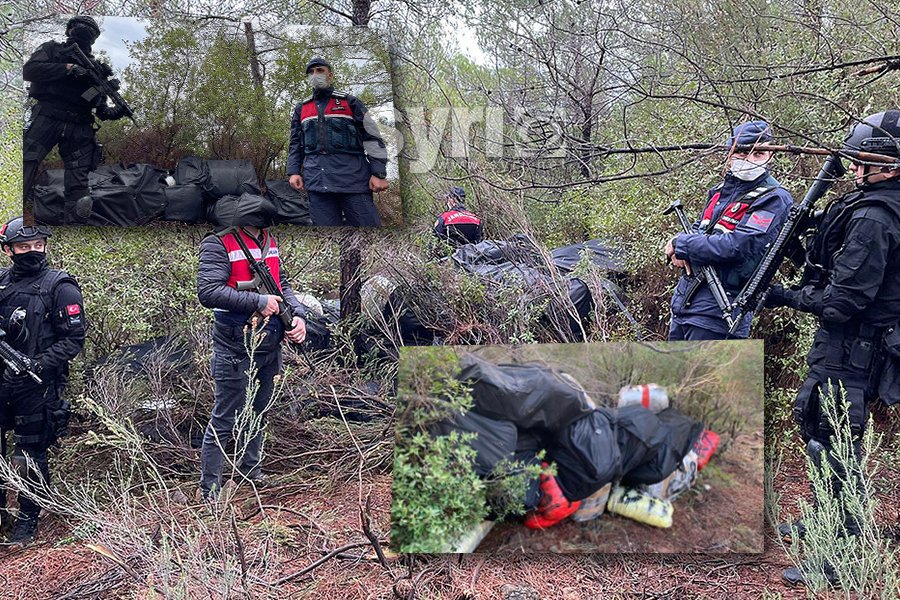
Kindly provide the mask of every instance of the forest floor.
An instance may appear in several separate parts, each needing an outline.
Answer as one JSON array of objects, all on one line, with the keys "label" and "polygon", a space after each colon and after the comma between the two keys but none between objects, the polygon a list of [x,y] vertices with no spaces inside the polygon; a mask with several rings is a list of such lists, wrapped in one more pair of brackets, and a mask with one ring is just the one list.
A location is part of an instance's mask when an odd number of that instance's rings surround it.
[{"label": "forest floor", "polygon": [[[585,550],[588,543],[603,544],[617,554],[573,554],[492,552],[488,554],[399,557],[388,552],[383,567],[361,529],[360,511],[370,496],[371,529],[383,543],[388,538],[391,477],[388,473],[369,473],[362,480],[336,484],[329,492],[322,486],[282,485],[260,491],[268,514],[265,524],[250,495],[239,489],[235,499],[247,552],[252,553],[255,531],[278,529],[276,547],[268,549],[268,565],[256,578],[252,598],[440,598],[458,600],[479,598],[588,600],[600,597],[627,598],[760,598],[766,589],[772,598],[794,599],[807,597],[804,590],[788,588],[781,581],[780,572],[792,563],[766,527],[763,553],[749,553],[760,549],[762,497],[759,490],[762,470],[741,460],[741,454],[762,444],[756,436],[746,435],[713,460],[697,481],[699,486],[710,485],[710,489],[677,500],[676,525],[670,530],[656,530],[621,518],[604,516],[597,527],[568,538],[553,550]],[[126,569],[89,548],[84,541],[72,541],[73,527],[50,514],[44,519],[36,545],[26,549],[0,551],[0,597],[19,600],[94,598],[160,598],[149,587],[155,582],[130,575]],[[878,521],[886,536],[899,541],[900,469],[886,464],[881,467],[877,477],[880,506]],[[796,452],[785,459],[775,483],[785,513],[796,513],[796,495],[806,495],[805,462]],[[739,552],[731,555],[677,554],[624,554],[645,549],[686,552]],[[197,583],[185,597],[220,598]],[[334,549],[358,543],[314,566]],[[734,502],[738,492],[755,489],[743,502]],[[582,526],[574,524],[557,529],[563,533]],[[298,575],[275,586],[273,582],[292,574]],[[551,550],[549,541],[541,539],[542,550]],[[188,506],[185,510],[204,511],[204,506]],[[740,506],[736,517],[730,502]],[[725,512],[711,517],[706,513],[720,510]],[[252,597],[240,592],[231,597]]]}]

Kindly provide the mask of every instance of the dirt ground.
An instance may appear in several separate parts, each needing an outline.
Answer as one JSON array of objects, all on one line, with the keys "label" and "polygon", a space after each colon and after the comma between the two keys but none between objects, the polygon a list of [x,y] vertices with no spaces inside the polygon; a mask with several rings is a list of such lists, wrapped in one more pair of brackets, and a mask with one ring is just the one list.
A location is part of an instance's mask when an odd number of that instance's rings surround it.
[{"label": "dirt ground", "polygon": [[[739,489],[725,485],[729,477],[737,483],[744,467],[739,457],[743,448],[756,448],[761,442],[749,436],[715,459],[697,482],[712,489],[676,501],[675,526],[669,531],[658,531],[620,518],[610,519],[597,531],[566,541],[573,546],[595,540],[620,546],[618,554],[493,553],[489,554],[405,557],[388,554],[386,567],[381,565],[369,545],[349,550],[313,566],[332,550],[346,544],[367,542],[359,522],[360,499],[371,494],[372,529],[382,541],[388,537],[391,478],[387,473],[365,476],[361,488],[355,480],[339,486],[331,493],[299,493],[288,485],[265,491],[264,502],[290,510],[269,512],[269,519],[289,532],[271,553],[272,570],[279,577],[313,567],[308,573],[276,587],[260,586],[254,590],[254,599],[335,599],[376,598],[462,600],[560,600],[721,598],[735,600],[767,598],[789,600],[807,598],[804,590],[785,587],[779,573],[792,563],[767,530],[762,554],[701,555],[697,554],[625,554],[621,548],[663,547],[669,534],[679,534],[682,542],[692,544],[689,549],[710,552],[747,552],[756,536],[742,535],[735,523],[758,523],[762,500],[740,503],[736,520],[734,507],[721,515],[712,514],[733,502]],[[147,588],[147,581],[127,575],[124,569],[80,543],[65,543],[72,527],[52,517],[46,519],[36,545],[24,551],[0,552],[0,598],[12,600],[117,599],[159,599]],[[881,505],[878,522],[895,541],[900,524],[900,471],[884,466],[878,474]],[[781,507],[789,514],[796,513],[794,494],[806,494],[804,463],[799,453],[787,457],[775,482],[782,495]],[[260,521],[260,515],[247,513],[240,525],[251,528]],[[190,598],[218,598],[200,587]],[[758,468],[745,472],[761,478]],[[715,476],[714,463],[723,475]]]},{"label": "dirt ground", "polygon": [[741,434],[725,452],[715,454],[691,490],[681,495],[674,503],[673,527],[661,530],[608,512],[596,520],[585,522],[567,520],[552,528],[541,531],[528,530],[519,522],[508,522],[497,524],[478,548],[478,552],[526,552],[679,553],[757,553],[763,551],[764,488],[763,439],[762,430],[752,434]]}]

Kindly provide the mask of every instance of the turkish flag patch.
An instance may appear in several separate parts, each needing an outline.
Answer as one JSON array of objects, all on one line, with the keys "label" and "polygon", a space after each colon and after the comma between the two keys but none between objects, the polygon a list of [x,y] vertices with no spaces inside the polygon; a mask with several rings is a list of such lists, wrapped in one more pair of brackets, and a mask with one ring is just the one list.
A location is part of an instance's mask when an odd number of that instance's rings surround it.
[{"label": "turkish flag patch", "polygon": [[81,306],[77,304],[70,304],[72,305],[67,305],[66,309],[69,316],[77,315],[81,313]]},{"label": "turkish flag patch", "polygon": [[746,224],[749,228],[762,232],[766,232],[770,226],[774,219],[774,213],[767,211],[761,210],[753,213],[748,220]]}]

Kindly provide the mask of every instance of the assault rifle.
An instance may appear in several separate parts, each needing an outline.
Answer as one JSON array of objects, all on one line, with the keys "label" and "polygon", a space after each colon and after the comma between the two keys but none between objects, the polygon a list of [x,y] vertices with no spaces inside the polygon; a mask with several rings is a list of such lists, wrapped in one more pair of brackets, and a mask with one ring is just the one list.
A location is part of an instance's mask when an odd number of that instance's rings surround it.
[{"label": "assault rifle", "polygon": [[27,374],[38,384],[44,383],[37,373],[36,362],[12,348],[3,338],[5,337],[5,331],[0,328],[0,361],[16,376]]},{"label": "assault rifle", "polygon": [[784,259],[790,243],[809,228],[809,221],[816,203],[827,191],[836,179],[846,173],[838,155],[830,155],[826,160],[816,178],[800,203],[792,206],[788,217],[774,242],[770,244],[753,274],[736,299],[732,308],[738,308],[738,315],[729,333],[733,334],[737,326],[748,312],[762,309],[770,288],[770,284]]},{"label": "assault rifle", "polygon": [[[248,262],[253,279],[249,281],[237,282],[236,287],[237,291],[258,290],[261,294],[276,296],[278,300],[278,316],[284,324],[286,330],[292,329],[293,313],[283,294],[265,261],[265,255],[261,256],[260,260],[255,260],[239,232],[235,227],[233,234]],[[268,234],[261,248],[262,253],[268,252]]]},{"label": "assault rifle", "polygon": [[[730,329],[736,330],[740,323],[740,318],[736,322],[732,317],[732,307],[723,284],[714,268],[709,265],[705,265],[698,268],[700,272],[710,289],[718,307],[722,313],[722,317],[726,322]],[[682,227],[684,233],[691,234],[691,225],[684,213],[681,201],[676,199],[664,212],[664,214],[675,213]],[[689,291],[685,298],[693,297],[693,293]]]},{"label": "assault rifle", "polygon": [[117,87],[101,73],[97,63],[88,58],[77,44],[73,44],[66,48],[74,58],[75,63],[87,70],[94,85],[81,95],[84,100],[91,103],[100,95],[104,95],[110,99],[117,108],[136,125],[133,115],[134,113],[125,100],[119,93]]},{"label": "assault rifle", "polygon": [[[235,285],[238,291],[255,290],[262,294],[277,296],[279,310],[278,315],[287,331],[292,329],[294,314],[266,263],[264,254],[258,261],[254,259],[249,249],[240,234],[238,228],[234,228],[233,234],[248,261],[253,278],[249,281],[239,282]],[[307,329],[307,340],[312,334],[327,336],[328,330],[309,319],[304,319]],[[314,370],[313,364],[306,355],[305,342],[296,346],[303,352],[312,370]],[[268,249],[268,237],[266,237],[265,248],[260,250],[265,253]]]}]

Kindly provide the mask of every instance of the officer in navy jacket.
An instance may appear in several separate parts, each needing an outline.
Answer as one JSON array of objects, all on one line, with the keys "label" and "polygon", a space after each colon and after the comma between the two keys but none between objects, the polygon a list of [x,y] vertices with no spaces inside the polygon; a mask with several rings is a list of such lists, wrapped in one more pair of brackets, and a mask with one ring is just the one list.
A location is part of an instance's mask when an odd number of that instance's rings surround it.
[{"label": "officer in navy jacket", "polygon": [[[775,239],[788,214],[793,201],[791,195],[768,173],[768,164],[772,156],[772,151],[755,150],[751,152],[732,152],[729,159],[729,170],[723,181],[709,191],[705,208],[699,221],[694,224],[692,234],[677,234],[666,246],[665,253],[676,266],[691,269],[679,281],[671,302],[672,316],[669,335],[670,340],[726,339],[729,329],[709,287],[703,282],[697,267],[708,265],[714,266],[732,302],[752,273],[764,254],[766,246]],[[770,126],[764,121],[751,121],[735,127],[727,145],[767,143],[772,139]],[[748,337],[752,316],[750,312],[733,337],[744,338]]]},{"label": "officer in navy jacket", "polygon": [[291,186],[298,191],[306,190],[309,195],[311,217],[315,226],[381,226],[380,218],[371,193],[388,189],[386,165],[387,161],[386,149],[376,124],[361,101],[354,96],[336,91],[332,88],[333,74],[329,63],[317,56],[308,63],[306,71],[314,91],[312,96],[295,106],[292,118],[287,170]]},{"label": "officer in navy jacket", "polygon": [[[205,237],[201,243],[198,276],[198,298],[203,305],[214,310],[212,375],[215,380],[215,403],[202,443],[200,492],[203,499],[214,499],[222,488],[226,451],[230,455],[235,447],[243,451],[236,466],[240,473],[232,473],[236,480],[262,481],[262,448],[263,434],[261,430],[235,432],[235,422],[246,404],[251,358],[247,350],[249,325],[262,326],[263,319],[268,317],[263,336],[253,355],[257,387],[252,405],[256,416],[264,415],[269,406],[275,386],[274,379],[282,367],[281,343],[285,338],[295,343],[302,343],[306,335],[305,307],[298,301],[283,275],[277,242],[265,227],[271,224],[266,216],[241,215],[239,226],[226,229]],[[252,260],[266,263],[294,316],[291,329],[287,330],[277,315],[281,309],[278,297],[253,290],[237,290],[239,283],[253,280],[249,260],[241,245],[241,241],[250,253]]]},{"label": "officer in navy jacket", "polygon": [[445,197],[447,204],[447,209],[437,218],[433,230],[436,236],[454,246],[481,242],[483,233],[483,226],[481,220],[472,212],[466,209],[465,202],[466,193],[462,187],[453,186]]}]

